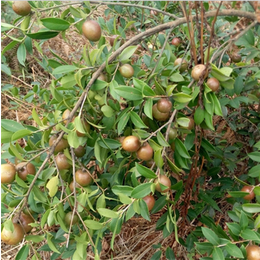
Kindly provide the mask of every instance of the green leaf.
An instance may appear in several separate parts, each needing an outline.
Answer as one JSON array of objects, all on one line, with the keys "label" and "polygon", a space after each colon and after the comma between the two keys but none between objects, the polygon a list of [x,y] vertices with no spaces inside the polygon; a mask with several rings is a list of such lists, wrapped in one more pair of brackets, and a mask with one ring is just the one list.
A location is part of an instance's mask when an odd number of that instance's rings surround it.
[{"label": "green leaf", "polygon": [[166,140],[161,132],[159,131],[157,134],[157,138],[158,142],[161,146],[168,147],[170,146]]},{"label": "green leaf", "polygon": [[144,112],[146,116],[152,120],[153,120],[152,111],[153,102],[152,98],[150,98],[146,100],[144,107]]},{"label": "green leaf", "polygon": [[98,142],[101,147],[113,150],[118,148],[122,146],[122,145],[119,141],[112,139],[103,139],[103,138],[99,141]]},{"label": "green leaf", "polygon": [[179,117],[181,118],[177,118],[177,120],[176,120],[178,125],[182,126],[180,127],[185,127],[185,128],[189,126],[190,120],[189,118],[183,117]]},{"label": "green leaf", "polygon": [[225,247],[226,250],[230,255],[231,256],[239,258],[244,258],[243,254],[240,249],[240,248],[235,245],[231,243],[227,243]]},{"label": "green leaf", "polygon": [[53,70],[53,74],[64,74],[62,73],[66,74],[70,72],[72,72],[78,69],[79,68],[73,65],[63,65],[61,66],[60,66],[56,68]]},{"label": "green leaf", "polygon": [[214,131],[215,129],[213,125],[213,116],[208,113],[207,112],[206,110],[205,113],[205,122],[208,127],[209,128]]},{"label": "green leaf", "polygon": [[28,235],[24,238],[28,241],[31,241],[35,243],[38,243],[44,240],[46,238],[42,235]]},{"label": "green leaf", "polygon": [[175,73],[171,75],[169,79],[171,80],[169,81],[176,82],[180,82],[184,81],[184,80],[183,76],[179,73]]},{"label": "green leaf", "polygon": [[118,121],[117,132],[118,130],[118,134],[119,136],[124,129],[130,118],[130,114],[129,110],[125,110],[127,111],[123,111],[120,115],[118,119],[119,119]]},{"label": "green leaf", "polygon": [[258,165],[257,165],[251,168],[248,173],[249,176],[255,178],[253,177],[257,177],[260,178],[260,164]]},{"label": "green leaf", "polygon": [[215,200],[214,200],[203,191],[200,191],[199,196],[203,201],[208,203],[210,206],[219,211],[222,212]]},{"label": "green leaf", "polygon": [[49,196],[51,197],[55,197],[53,196],[57,193],[58,189],[59,179],[57,174],[56,176],[52,177],[48,182],[46,185],[46,189],[47,187],[49,191]]},{"label": "green leaf", "polygon": [[[211,72],[212,76],[219,80],[220,82],[224,82],[229,80],[230,78],[229,76],[230,72],[230,68],[228,67],[220,69],[219,69],[213,64],[211,64]],[[231,70],[232,72],[232,67]]]},{"label": "green leaf", "polygon": [[233,234],[237,236],[240,234],[241,230],[241,228],[239,224],[235,223],[226,223],[228,227]]},{"label": "green leaf", "polygon": [[241,198],[249,194],[248,192],[238,191],[232,191],[228,192],[232,197],[237,198]]},{"label": "green leaf", "polygon": [[132,199],[129,198],[129,197],[122,193],[119,193],[118,196],[121,203],[128,205],[132,203]]},{"label": "green leaf", "polygon": [[240,234],[243,239],[258,242],[256,243],[260,243],[260,236],[258,232],[256,231],[254,231],[250,229],[244,229],[246,230],[242,230],[241,234]]},{"label": "green leaf", "polygon": [[15,260],[26,260],[29,254],[29,247],[31,247],[27,244],[23,246],[19,251],[15,258]]},{"label": "green leaf", "polygon": [[132,190],[133,192],[133,187],[124,185],[116,185],[112,187],[112,189],[113,193],[117,195],[121,193],[122,193],[128,196],[131,196]]},{"label": "green leaf", "polygon": [[59,33],[60,32],[52,31],[41,31],[43,32],[31,33],[27,33],[26,35],[31,38],[34,39],[48,39],[56,37]]},{"label": "green leaf", "polygon": [[112,117],[113,116],[115,112],[110,106],[106,105],[105,105],[101,107],[101,110],[106,117]]},{"label": "green leaf", "polygon": [[252,213],[259,213],[260,211],[260,204],[258,203],[245,203],[247,204],[243,204],[242,207],[245,212]]},{"label": "green leaf", "polygon": [[260,152],[251,152],[253,153],[249,153],[248,155],[250,158],[251,159],[254,161],[259,162],[260,162]]},{"label": "green leaf", "polygon": [[185,93],[175,93],[177,94],[173,94],[172,96],[174,100],[175,101],[179,103],[188,103],[191,99],[192,101],[192,96],[189,95]]},{"label": "green leaf", "polygon": [[57,253],[60,254],[60,253],[57,249],[52,241],[52,237],[54,237],[50,234],[47,234],[47,243],[50,248],[52,251]]},{"label": "green leaf", "polygon": [[40,225],[41,223],[41,226],[42,230],[47,221],[49,215],[51,211],[51,209],[50,209],[46,210],[46,211],[42,216],[41,221]]},{"label": "green leaf", "polygon": [[67,139],[70,146],[74,148],[78,148],[81,144],[76,131],[70,131],[68,134]]},{"label": "green leaf", "polygon": [[157,167],[162,168],[164,163],[162,156],[162,149],[157,149],[159,150],[155,150],[154,155],[154,160]]},{"label": "green leaf", "polygon": [[24,66],[25,66],[26,54],[26,49],[24,43],[21,43],[19,47],[18,46],[17,54],[17,58],[20,64]]},{"label": "green leaf", "polygon": [[69,28],[70,24],[70,23],[62,19],[56,18],[45,18],[41,19],[41,21],[45,27],[51,30],[62,31],[63,31]]},{"label": "green leaf", "polygon": [[138,89],[128,86],[119,86],[114,89],[117,94],[122,97],[126,99],[127,100],[135,101],[136,100],[141,100],[143,96],[142,97],[142,93]]},{"label": "green leaf", "polygon": [[199,125],[203,122],[205,114],[205,110],[203,109],[199,106],[195,111],[194,116],[194,121],[196,125]]},{"label": "green leaf", "polygon": [[131,120],[136,127],[139,128],[146,128],[148,127],[144,124],[142,120],[136,112],[132,111],[130,111],[130,114]]},{"label": "green leaf", "polygon": [[43,125],[39,117],[35,108],[33,108],[32,112],[32,116],[34,120],[39,126],[43,126]]},{"label": "green leaf", "polygon": [[22,138],[31,134],[33,133],[29,130],[27,129],[21,129],[23,130],[19,130],[12,135],[12,141],[14,141],[18,139]]},{"label": "green leaf", "polygon": [[127,60],[133,55],[136,50],[138,46],[130,46],[126,48],[125,48],[118,57],[120,62]]},{"label": "green leaf", "polygon": [[216,247],[213,249],[213,255],[212,253],[213,259],[214,260],[225,260],[224,254],[223,253],[221,249],[222,248]]},{"label": "green leaf", "polygon": [[1,64],[1,71],[5,73],[9,76],[11,76],[12,72],[11,74],[11,69],[6,65],[5,64]]},{"label": "green leaf", "polygon": [[165,254],[166,255],[166,259],[169,260],[176,260],[173,250],[169,247],[167,247]]},{"label": "green leaf", "polygon": [[175,146],[175,151],[178,152],[178,153],[181,157],[189,159],[190,157],[190,156],[186,148],[182,142],[177,138],[174,140]]},{"label": "green leaf", "polygon": [[117,218],[119,216],[119,212],[116,212],[112,210],[104,208],[98,208],[97,210],[101,216],[103,216],[109,218]]},{"label": "green leaf", "polygon": [[260,215],[258,215],[254,222],[254,227],[255,229],[259,229],[260,227]]},{"label": "green leaf", "polygon": [[140,164],[136,163],[135,162],[135,166],[138,173],[143,176],[150,179],[154,179],[157,178],[157,175],[150,169]]},{"label": "green leaf", "polygon": [[183,170],[179,168],[169,159],[170,158],[166,156],[166,158],[168,162],[168,164],[171,169],[174,173],[180,174],[182,171]]},{"label": "green leaf", "polygon": [[140,199],[139,202],[139,204],[141,211],[140,213],[143,218],[149,221],[151,221],[149,214],[147,203],[142,199]]},{"label": "green leaf", "polygon": [[92,230],[99,230],[103,228],[103,224],[99,222],[92,220],[85,220],[84,222],[87,227]]},{"label": "green leaf", "polygon": [[215,232],[208,228],[202,227],[201,229],[203,234],[208,241],[214,245],[219,245],[220,241],[219,237],[215,234]]},{"label": "green leaf", "polygon": [[25,129],[24,126],[23,126],[19,123],[15,121],[7,119],[2,119],[1,122],[1,127],[9,131],[14,133],[15,132],[22,129]]},{"label": "green leaf", "polygon": [[132,197],[138,199],[142,198],[148,195],[152,191],[152,187],[153,183],[145,183],[141,184],[139,186],[135,187],[131,194]]}]

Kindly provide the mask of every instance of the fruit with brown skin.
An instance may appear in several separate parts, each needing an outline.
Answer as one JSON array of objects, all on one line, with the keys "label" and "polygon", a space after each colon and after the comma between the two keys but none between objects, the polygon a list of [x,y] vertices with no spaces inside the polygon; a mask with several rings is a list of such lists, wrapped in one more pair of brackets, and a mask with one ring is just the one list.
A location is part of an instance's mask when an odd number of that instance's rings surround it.
[{"label": "fruit with brown skin", "polygon": [[[64,220],[67,225],[71,225],[70,224],[74,225],[78,223],[79,219],[76,213],[76,211],[74,215],[73,214],[73,212],[72,211],[68,212],[65,216],[65,219]],[[73,215],[73,219],[72,216],[72,214]],[[71,222],[72,220],[72,224]]]},{"label": "fruit with brown skin", "polygon": [[186,129],[190,130],[194,129],[194,119],[190,117],[187,119],[189,119],[189,123],[187,127],[183,127]]},{"label": "fruit with brown skin", "polygon": [[154,163],[154,160],[148,160],[150,161],[146,161],[146,166],[150,168],[150,166],[151,168]]},{"label": "fruit with brown skin", "polygon": [[80,169],[75,172],[75,179],[78,184],[84,187],[90,185],[92,182],[92,178],[88,171],[84,171]]},{"label": "fruit with brown skin", "polygon": [[23,240],[24,234],[24,232],[20,224],[14,223],[13,222],[14,227],[14,231],[13,232],[8,230],[4,227],[1,233],[1,240],[5,243],[9,245],[15,245],[19,243]]},{"label": "fruit with brown skin", "polygon": [[243,198],[246,200],[250,201],[254,199],[255,198],[255,194],[253,190],[253,187],[251,186],[243,186],[241,190],[241,191],[246,192],[250,193],[249,194],[244,196]]},{"label": "fruit with brown skin", "polygon": [[108,37],[109,42],[111,46],[112,47],[113,47],[115,39],[119,36],[117,35],[111,35],[113,36]]},{"label": "fruit with brown skin", "polygon": [[219,81],[215,78],[211,77],[213,78],[209,78],[207,81],[207,86],[214,92],[218,90],[220,86],[220,85]]},{"label": "fruit with brown skin", "polygon": [[133,67],[129,64],[125,64],[123,65],[119,68],[119,70],[120,74],[124,77],[126,78],[130,78],[134,75],[134,71]]},{"label": "fruit with brown skin", "polygon": [[[85,131],[88,133],[90,132],[90,124],[83,118],[82,117],[81,122]],[[87,135],[84,133],[82,133],[77,130],[76,129],[76,133],[78,137],[83,137]]]},{"label": "fruit with brown skin", "polygon": [[231,56],[231,60],[236,63],[240,62],[242,59],[241,55],[237,53],[233,53]]},{"label": "fruit with brown skin", "polygon": [[[74,192],[74,184],[73,180],[69,185],[70,191],[73,192]],[[80,188],[80,186],[76,181],[76,187],[75,188]],[[77,191],[76,192],[77,194]]]},{"label": "fruit with brown skin", "polygon": [[151,9],[150,14],[156,16],[158,15],[158,12],[154,10],[152,10]]},{"label": "fruit with brown skin", "polygon": [[160,112],[157,107],[157,103],[153,105],[152,110],[152,114],[154,118],[158,121],[165,121],[170,117],[170,113],[169,112],[165,113]]},{"label": "fruit with brown skin", "polygon": [[167,113],[171,111],[172,107],[172,102],[167,98],[162,98],[158,100],[157,104],[157,108],[159,111],[159,112],[163,113]]},{"label": "fruit with brown skin", "polygon": [[101,28],[97,21],[91,20],[87,20],[83,23],[82,27],[82,31],[84,36],[89,40],[94,42],[99,41],[99,40],[101,36]]},{"label": "fruit with brown skin", "polygon": [[[159,192],[165,192],[169,191],[171,186],[171,182],[169,178],[168,177],[164,175],[161,175],[158,177],[159,178],[155,180],[155,185],[156,183],[155,189]],[[164,188],[163,191],[160,185],[161,184],[168,187],[169,188]]]},{"label": "fruit with brown skin", "polygon": [[176,128],[170,128],[168,137],[169,137],[170,140],[174,139],[178,136],[178,132]]},{"label": "fruit with brown skin", "polygon": [[181,58],[177,58],[174,62],[174,66],[180,65],[179,66],[179,70],[180,72],[184,72],[188,67],[188,65],[187,61]]},{"label": "fruit with brown skin", "polygon": [[177,47],[181,44],[181,39],[176,37],[174,38],[173,38],[171,43],[173,43],[171,44]]},{"label": "fruit with brown skin", "polygon": [[70,111],[71,110],[67,109],[63,112],[62,117],[62,119],[65,125],[67,124],[68,120],[65,120],[69,117],[70,113]]},{"label": "fruit with brown skin", "polygon": [[71,167],[71,163],[70,165],[68,158],[64,155],[66,154],[60,153],[55,157],[55,159],[56,163],[59,170],[69,169]]},{"label": "fruit with brown skin", "polygon": [[126,151],[131,152],[135,152],[140,149],[141,143],[138,137],[134,136],[128,136],[126,137],[125,138],[122,143],[122,148]]},{"label": "fruit with brown skin", "polygon": [[260,247],[256,245],[248,245],[246,248],[247,256],[247,260],[260,260]]},{"label": "fruit with brown skin", "polygon": [[107,80],[107,78],[105,74],[101,73],[97,79],[101,80],[106,82]]},{"label": "fruit with brown skin", "polygon": [[122,137],[118,137],[117,140],[122,144],[125,138],[125,136],[120,136]]},{"label": "fruit with brown skin", "polygon": [[25,232],[27,233],[31,231],[33,227],[30,225],[28,224],[34,223],[34,222],[33,218],[29,215],[24,213],[21,213],[20,218],[20,222]]},{"label": "fruit with brown skin", "polygon": [[31,7],[29,3],[26,1],[14,1],[12,5],[12,8],[15,13],[19,15],[24,16],[28,15],[31,11]]},{"label": "fruit with brown skin", "polygon": [[31,175],[35,175],[36,171],[35,167],[32,163],[22,162],[17,165],[16,166],[17,173],[20,179],[24,180],[24,182],[27,178],[28,173],[29,174]]},{"label": "fruit with brown skin", "polygon": [[[55,154],[59,152],[61,152],[65,149],[69,147],[68,141],[66,139],[62,138],[58,143],[54,150],[54,152]],[[56,135],[54,135],[50,137],[49,142],[49,146],[51,146],[55,143],[58,138],[58,136]]]},{"label": "fruit with brown skin", "polygon": [[15,166],[14,166],[10,164],[2,164],[1,167],[1,183],[6,184],[12,183],[13,182],[15,178],[16,170]]},{"label": "fruit with brown skin", "polygon": [[209,74],[205,71],[206,67],[204,64],[197,64],[199,65],[195,65],[192,70],[191,74],[192,78],[196,81],[200,81],[199,80],[203,73],[205,73],[204,76],[204,80],[207,76]]},{"label": "fruit with brown skin", "polygon": [[143,198],[143,199],[146,203],[148,207],[148,209],[150,212],[153,208],[155,204],[155,200],[153,196],[152,195],[148,195]]},{"label": "fruit with brown skin", "polygon": [[76,157],[80,158],[84,156],[86,152],[86,148],[84,146],[80,145],[80,146],[74,149],[74,154],[75,152]]},{"label": "fruit with brown skin", "polygon": [[148,142],[147,142],[143,144],[137,152],[137,157],[141,160],[148,161],[152,159],[153,157],[153,150],[151,146],[150,146]]}]

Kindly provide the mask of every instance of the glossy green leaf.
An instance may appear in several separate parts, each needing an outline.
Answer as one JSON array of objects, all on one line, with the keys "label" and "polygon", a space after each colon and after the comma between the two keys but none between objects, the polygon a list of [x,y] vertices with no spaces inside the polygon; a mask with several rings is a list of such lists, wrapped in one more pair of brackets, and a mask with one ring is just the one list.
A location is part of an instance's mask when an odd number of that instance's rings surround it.
[{"label": "glossy green leaf", "polygon": [[31,38],[33,39],[37,39],[41,40],[44,39],[48,39],[56,37],[59,33],[60,32],[52,31],[41,31],[43,32],[31,33],[27,33],[26,35]]},{"label": "glossy green leaf", "polygon": [[228,243],[225,247],[226,250],[230,255],[231,256],[239,258],[244,258],[243,254],[240,249],[240,248],[235,245],[236,244]]},{"label": "glossy green leaf", "polygon": [[130,46],[126,48],[125,48],[118,57],[120,62],[127,60],[133,55],[137,48],[137,46]]},{"label": "glossy green leaf", "polygon": [[63,65],[61,66],[60,66],[56,68],[53,70],[53,74],[64,74],[62,73],[66,74],[70,72],[72,72],[78,69],[76,66],[72,65]]},{"label": "glossy green leaf", "polygon": [[203,122],[205,114],[205,110],[203,109],[199,106],[200,107],[196,108],[194,115],[194,121],[196,125],[199,125]]},{"label": "glossy green leaf", "polygon": [[35,243],[38,243],[44,240],[46,238],[42,235],[28,235],[24,238],[28,241],[31,241]]},{"label": "glossy green leaf", "polygon": [[185,93],[175,93],[177,94],[173,94],[172,96],[174,100],[175,101],[179,103],[188,103],[191,99],[192,101],[192,96],[189,95]]},{"label": "glossy green leaf", "polygon": [[175,145],[175,151],[178,152],[178,153],[181,157],[189,159],[190,157],[190,156],[186,148],[182,142],[177,137],[174,141]]},{"label": "glossy green leaf", "polygon": [[47,28],[51,30],[58,31],[63,31],[69,28],[70,24],[70,23],[62,19],[57,18],[53,18],[54,17],[50,18],[45,18],[41,19],[42,24]]},{"label": "glossy green leaf", "polygon": [[140,209],[141,209],[140,213],[143,218],[149,221],[151,221],[149,214],[148,207],[146,203],[142,198],[141,200],[139,200]]},{"label": "glossy green leaf", "polygon": [[260,204],[258,203],[246,203],[242,205],[242,207],[245,212],[252,213],[259,213],[260,211]]},{"label": "glossy green leaf", "polygon": [[147,178],[152,179],[157,178],[157,175],[150,169],[138,163],[135,163],[135,166],[138,173],[143,176]]},{"label": "glossy green leaf", "polygon": [[172,249],[173,248],[167,247],[165,254],[166,255],[166,259],[169,260],[176,260],[175,255]]},{"label": "glossy green leaf", "polygon": [[76,131],[70,131],[68,134],[67,139],[70,146],[74,148],[78,148],[81,144]]},{"label": "glossy green leaf", "polygon": [[250,158],[251,159],[254,161],[259,162],[260,162],[260,152],[251,152],[253,153],[249,153],[248,155]]},{"label": "glossy green leaf", "polygon": [[242,230],[240,235],[241,235],[242,238],[246,240],[254,241],[255,242],[260,243],[260,234],[256,231],[254,231],[250,229],[244,229],[246,230]]},{"label": "glossy green leaf", "polygon": [[19,62],[21,65],[25,66],[26,54],[26,49],[24,43],[21,43],[18,48],[17,51],[17,58]]},{"label": "glossy green leaf", "polygon": [[19,130],[12,135],[12,141],[14,141],[21,138],[25,137],[33,133],[29,130],[27,129],[21,129],[23,130]]},{"label": "glossy green leaf", "polygon": [[120,86],[115,88],[115,92],[120,96],[126,99],[126,100],[130,100],[134,101],[137,100],[141,100],[143,96],[142,95],[141,91],[135,88],[128,86]]},{"label": "glossy green leaf", "polygon": [[52,241],[52,235],[48,234],[47,235],[47,243],[50,248],[52,251],[57,253],[60,254],[60,253],[57,249],[53,242]]},{"label": "glossy green leaf", "polygon": [[180,127],[185,127],[185,128],[189,126],[190,119],[185,117],[179,117],[181,118],[177,118],[176,123],[177,121],[178,125],[182,126]]},{"label": "glossy green leaf", "polygon": [[225,258],[221,248],[217,247],[216,246],[213,250],[213,255],[212,253],[213,260],[225,260]]},{"label": "glossy green leaf", "polygon": [[23,126],[19,123],[15,121],[7,119],[2,119],[1,122],[1,127],[9,131],[14,133],[15,132],[19,130],[25,129],[24,126]]},{"label": "glossy green leaf", "polygon": [[168,142],[166,140],[161,132],[159,131],[157,134],[157,138],[158,142],[161,146],[168,147],[170,146]]},{"label": "glossy green leaf", "polygon": [[136,127],[139,128],[147,128],[147,127],[143,122],[142,120],[136,112],[132,111],[130,111],[130,116],[131,120]]},{"label": "glossy green leaf", "polygon": [[219,245],[220,241],[219,237],[215,234],[215,232],[208,228],[202,227],[201,230],[202,228],[202,232],[205,237],[208,241],[214,245]]},{"label": "glossy green leaf", "polygon": [[29,244],[27,244],[23,246],[19,251],[15,257],[15,260],[26,260],[29,254],[29,248],[30,248]]},{"label": "glossy green leaf", "polygon": [[46,187],[49,191],[49,195],[50,197],[54,197],[58,190],[59,180],[58,175],[57,175],[53,177],[48,181],[48,184],[47,182]]},{"label": "glossy green leaf", "polygon": [[113,116],[115,112],[110,106],[106,105],[105,105],[101,107],[101,110],[106,117],[112,117]]},{"label": "glossy green leaf", "polygon": [[92,230],[99,230],[103,228],[103,224],[99,222],[92,220],[85,220],[84,222],[87,227]]},{"label": "glossy green leaf", "polygon": [[103,216],[109,218],[117,218],[119,215],[119,213],[109,209],[104,208],[101,208],[97,209],[97,210],[101,216]]},{"label": "glossy green leaf", "polygon": [[112,187],[112,189],[113,193],[117,195],[121,193],[123,193],[128,196],[131,196],[132,190],[133,192],[133,187],[125,185],[116,185]]},{"label": "glossy green leaf", "polygon": [[150,187],[154,184],[152,183],[144,183],[134,188],[131,194],[132,197],[138,199],[142,198],[146,196],[151,193],[152,189],[152,187]]}]

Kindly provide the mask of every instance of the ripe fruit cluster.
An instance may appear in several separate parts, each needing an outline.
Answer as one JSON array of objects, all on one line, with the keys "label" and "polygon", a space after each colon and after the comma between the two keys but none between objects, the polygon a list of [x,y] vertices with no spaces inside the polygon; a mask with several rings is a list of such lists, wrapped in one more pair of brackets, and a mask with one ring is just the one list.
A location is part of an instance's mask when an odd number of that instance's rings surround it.
[{"label": "ripe fruit cluster", "polygon": [[158,100],[158,102],[153,105],[152,110],[153,117],[158,121],[166,121],[170,116],[170,112],[172,108],[172,104],[170,100],[167,98],[162,98]]}]

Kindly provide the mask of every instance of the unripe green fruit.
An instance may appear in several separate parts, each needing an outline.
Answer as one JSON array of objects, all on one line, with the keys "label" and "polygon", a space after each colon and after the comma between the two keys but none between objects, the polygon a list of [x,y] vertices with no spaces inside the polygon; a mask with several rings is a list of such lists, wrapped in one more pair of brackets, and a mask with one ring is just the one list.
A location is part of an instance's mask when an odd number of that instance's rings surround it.
[{"label": "unripe green fruit", "polygon": [[123,64],[125,65],[122,65],[119,69],[120,74],[124,77],[127,78],[131,78],[134,74],[134,70],[132,66],[128,64]]},{"label": "unripe green fruit", "polygon": [[[69,212],[65,215],[65,219],[64,220],[67,225],[70,225],[71,223],[71,219],[72,221],[72,225],[74,225],[78,223],[79,219],[76,213],[76,211],[74,215],[73,214],[73,212],[71,212],[73,211]],[[72,215],[73,215],[73,219],[72,220]]]},{"label": "unripe green fruit", "polygon": [[94,42],[99,41],[99,40],[101,36],[101,28],[99,24],[96,21],[92,20],[88,20],[84,22],[82,26],[82,31],[85,37],[89,40]]},{"label": "unripe green fruit", "polygon": [[9,245],[15,245],[19,243],[23,240],[24,234],[24,232],[20,224],[14,223],[13,222],[14,227],[14,231],[12,232],[8,230],[4,227],[1,233],[1,240],[5,243]]},{"label": "unripe green fruit", "polygon": [[14,1],[12,5],[12,8],[15,13],[19,15],[24,16],[28,15],[31,11],[31,7],[29,3],[26,1]]},{"label": "unripe green fruit", "polygon": [[10,164],[2,164],[1,167],[1,183],[6,184],[12,183],[14,181],[16,173],[16,169],[15,166],[14,166]]},{"label": "unripe green fruit", "polygon": [[23,31],[27,30],[30,24],[31,16],[26,16],[22,22],[20,27],[22,31],[23,29]]},{"label": "unripe green fruit", "polygon": [[170,128],[169,132],[169,136],[168,134],[170,140],[174,139],[178,136],[178,132],[176,128]]}]

